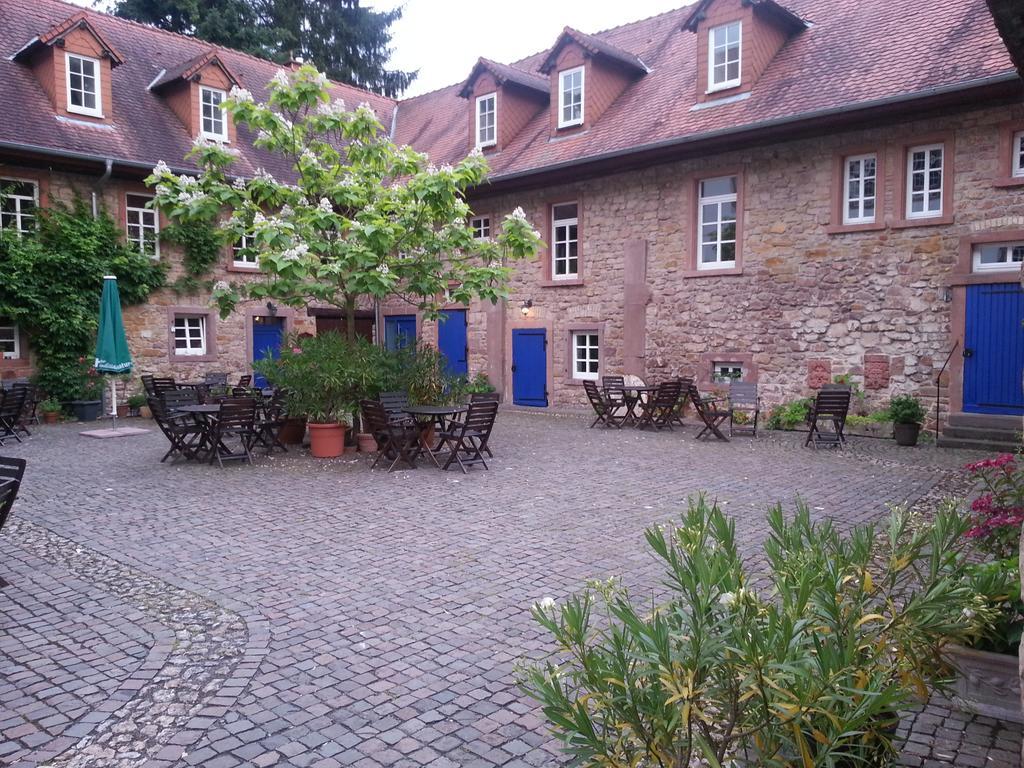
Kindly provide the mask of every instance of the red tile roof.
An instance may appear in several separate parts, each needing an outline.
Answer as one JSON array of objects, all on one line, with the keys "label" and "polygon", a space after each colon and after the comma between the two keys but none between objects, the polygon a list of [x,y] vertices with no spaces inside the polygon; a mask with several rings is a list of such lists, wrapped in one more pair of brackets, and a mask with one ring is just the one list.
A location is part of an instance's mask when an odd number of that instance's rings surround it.
[{"label": "red tile roof", "polygon": [[85,11],[79,11],[36,37],[19,50],[16,55],[17,59],[26,57],[40,46],[48,46],[63,38],[71,31],[79,27],[87,29],[96,39],[110,57],[112,68],[123,63],[123,58],[114,46],[110,44],[98,29],[89,22],[88,15]]},{"label": "red tile roof", "polygon": [[[789,9],[772,0],[746,0],[751,5],[763,9],[774,14],[793,30],[797,30],[806,26],[806,22],[796,14]],[[707,9],[715,0],[700,0],[692,6],[689,14],[683,24],[683,28],[693,32],[699,23],[703,19]]]},{"label": "red tile roof", "polygon": [[513,67],[495,62],[484,57],[480,57],[460,91],[460,96],[467,97],[472,93],[473,84],[479,75],[485,71],[490,72],[495,78],[499,84],[510,82],[544,94],[549,94],[549,82],[547,78],[520,70]]},{"label": "red tile roof", "polygon": [[642,60],[634,54],[595,36],[583,33],[570,27],[566,26],[550,50],[539,68],[540,72],[548,74],[555,65],[558,54],[564,45],[570,42],[575,42],[591,54],[603,56],[615,62],[636,73],[646,73],[648,69]]},{"label": "red tile roof", "polygon": [[211,49],[186,61],[176,67],[166,71],[149,87],[153,90],[158,90],[168,84],[178,80],[187,80],[206,66],[212,63],[220,67],[231,82],[236,85],[240,85],[240,81],[227,66],[220,59],[217,49]]}]

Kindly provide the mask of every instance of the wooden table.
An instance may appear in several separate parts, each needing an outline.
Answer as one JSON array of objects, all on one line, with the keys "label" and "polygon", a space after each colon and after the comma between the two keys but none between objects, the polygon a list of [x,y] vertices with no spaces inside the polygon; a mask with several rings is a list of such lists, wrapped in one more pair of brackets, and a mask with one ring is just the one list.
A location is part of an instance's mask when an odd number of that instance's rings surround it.
[{"label": "wooden table", "polygon": [[173,413],[191,415],[202,431],[202,436],[199,444],[195,449],[196,454],[204,452],[209,454],[216,448],[212,445],[211,430],[211,421],[210,417],[219,413],[222,405],[215,403],[202,404],[183,405],[173,408]]},{"label": "wooden table", "polygon": [[402,410],[417,420],[419,427],[419,440],[422,448],[437,468],[442,467],[437,459],[443,440],[435,445],[431,445],[430,437],[430,431],[435,426],[443,432],[446,426],[446,420],[454,416],[468,411],[468,406],[462,405],[453,405],[449,406],[408,406]]},{"label": "wooden table", "polygon": [[639,421],[636,411],[636,407],[643,400],[643,395],[657,393],[658,386],[611,385],[602,387],[607,398],[612,392],[623,392],[624,404],[627,410],[626,414],[623,418],[623,424],[636,425]]}]

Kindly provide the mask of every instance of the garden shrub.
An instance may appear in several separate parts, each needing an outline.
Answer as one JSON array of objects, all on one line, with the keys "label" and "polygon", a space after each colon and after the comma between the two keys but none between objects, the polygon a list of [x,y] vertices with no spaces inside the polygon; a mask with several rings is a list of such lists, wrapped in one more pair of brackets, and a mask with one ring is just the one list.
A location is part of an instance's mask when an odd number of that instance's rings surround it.
[{"label": "garden shrub", "polygon": [[789,401],[772,408],[769,414],[767,425],[769,429],[791,430],[804,424],[814,402],[813,398],[805,398]]}]

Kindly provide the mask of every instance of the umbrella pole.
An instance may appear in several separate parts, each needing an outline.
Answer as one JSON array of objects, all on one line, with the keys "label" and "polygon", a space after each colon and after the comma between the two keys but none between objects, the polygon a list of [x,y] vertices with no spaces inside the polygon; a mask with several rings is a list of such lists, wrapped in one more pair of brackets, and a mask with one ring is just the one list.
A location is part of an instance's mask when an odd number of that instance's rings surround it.
[{"label": "umbrella pole", "polygon": [[116,379],[112,375],[110,378],[110,392],[111,410],[110,414],[111,418],[111,429],[116,429]]}]

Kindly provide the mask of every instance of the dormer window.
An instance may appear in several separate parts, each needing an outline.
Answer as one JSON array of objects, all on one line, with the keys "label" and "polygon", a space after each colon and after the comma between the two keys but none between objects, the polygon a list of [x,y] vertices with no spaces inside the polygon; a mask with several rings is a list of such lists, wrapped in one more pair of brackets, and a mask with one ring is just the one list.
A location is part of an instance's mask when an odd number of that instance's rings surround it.
[{"label": "dormer window", "polygon": [[577,67],[559,73],[559,107],[558,128],[564,128],[582,124],[584,120],[584,67]]},{"label": "dormer window", "polygon": [[221,142],[228,142],[227,122],[222,103],[226,97],[225,91],[203,86],[200,90],[201,118],[201,134],[203,138]]},{"label": "dormer window", "polygon": [[496,145],[496,93],[490,93],[476,98],[476,147],[481,148]]},{"label": "dormer window", "polygon": [[103,117],[100,94],[100,62],[95,59],[71,53],[65,53],[66,63],[67,111],[94,117]]},{"label": "dormer window", "polygon": [[712,28],[709,32],[708,59],[708,92],[740,86],[741,81],[741,21],[731,23]]}]

